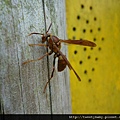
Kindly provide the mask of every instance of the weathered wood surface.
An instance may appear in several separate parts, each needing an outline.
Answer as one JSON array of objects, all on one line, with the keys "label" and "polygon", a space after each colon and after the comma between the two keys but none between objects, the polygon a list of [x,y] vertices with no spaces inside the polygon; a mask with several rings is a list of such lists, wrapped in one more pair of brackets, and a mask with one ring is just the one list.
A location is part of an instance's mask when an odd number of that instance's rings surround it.
[{"label": "weathered wood surface", "polygon": [[[28,36],[29,33],[34,32],[39,32],[44,33],[46,28],[51,22],[53,23],[50,32],[60,38],[65,39],[66,37],[66,29],[65,6],[65,0],[39,0],[35,1],[29,0],[13,0],[9,1],[3,0],[0,3],[1,8],[0,15],[0,74],[0,88],[1,94],[0,98],[1,102],[2,110],[1,112],[7,114],[35,114],[33,113],[39,114],[44,113],[42,114],[60,113],[64,114],[67,113],[71,113],[71,106],[69,86],[69,78],[68,69],[65,69],[62,73],[57,73],[57,69],[52,80],[51,79],[50,87],[47,87],[46,94],[43,94],[43,90],[46,83],[51,73],[52,67],[53,54],[48,59],[46,57],[41,60],[37,62],[29,63],[23,66],[21,63],[29,59],[35,59],[41,56],[46,53],[46,48],[42,47],[29,47],[28,44],[37,43],[41,43],[41,36],[36,35]],[[61,51],[65,54],[67,54],[67,49],[64,44]]]}]

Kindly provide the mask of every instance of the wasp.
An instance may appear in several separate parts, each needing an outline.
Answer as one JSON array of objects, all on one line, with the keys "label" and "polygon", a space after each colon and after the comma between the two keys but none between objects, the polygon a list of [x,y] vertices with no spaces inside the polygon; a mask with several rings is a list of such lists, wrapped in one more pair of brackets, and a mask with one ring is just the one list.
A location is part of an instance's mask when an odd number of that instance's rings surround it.
[{"label": "wasp", "polygon": [[[58,71],[59,72],[63,71],[66,67],[67,65],[69,69],[73,71],[79,81],[81,81],[81,79],[70,63],[67,59],[65,55],[60,51],[61,47],[61,43],[65,43],[69,44],[80,45],[94,47],[97,45],[95,43],[88,40],[64,40],[60,39],[57,37],[49,33],[48,33],[52,25],[52,22],[49,27],[48,26],[48,30],[44,33],[46,34],[40,33],[38,33],[34,32],[29,34],[29,36],[33,35],[34,34],[38,34],[42,36],[42,43],[38,44],[29,44],[29,46],[44,46],[50,49],[50,52],[48,52],[41,57],[35,60],[29,60],[22,63],[23,64],[27,64],[27,63],[36,61],[40,60],[46,56],[48,56],[54,53],[53,65],[53,69],[51,75],[46,84],[44,88],[43,94],[44,93],[45,93],[46,88],[53,76],[55,69],[55,61],[57,57],[58,59],[58,63],[57,67]],[[47,44],[42,44],[46,42],[47,42]]]}]

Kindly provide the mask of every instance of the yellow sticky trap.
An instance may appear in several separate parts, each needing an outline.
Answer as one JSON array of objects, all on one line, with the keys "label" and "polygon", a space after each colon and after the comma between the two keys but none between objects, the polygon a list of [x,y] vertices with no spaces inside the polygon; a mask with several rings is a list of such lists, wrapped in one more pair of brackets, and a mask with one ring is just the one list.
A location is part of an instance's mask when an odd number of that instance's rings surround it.
[{"label": "yellow sticky trap", "polygon": [[71,45],[68,47],[69,53],[69,60],[76,71],[80,76],[82,80],[80,83],[72,71],[70,71],[71,99],[72,97],[72,113],[120,113],[120,57],[120,4],[120,0],[111,0],[107,1],[103,0],[66,0],[66,7],[67,25],[67,29],[68,39],[74,39],[78,40],[82,39],[89,40],[96,43],[98,45],[94,48],[81,46]]}]

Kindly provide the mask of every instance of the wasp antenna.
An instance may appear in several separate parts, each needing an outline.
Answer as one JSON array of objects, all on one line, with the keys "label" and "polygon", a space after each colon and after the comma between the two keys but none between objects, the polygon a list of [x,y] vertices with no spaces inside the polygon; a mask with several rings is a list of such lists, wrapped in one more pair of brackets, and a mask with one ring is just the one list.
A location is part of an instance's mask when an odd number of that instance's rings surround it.
[{"label": "wasp antenna", "polygon": [[52,25],[52,22],[49,26],[47,32],[46,30],[46,35],[50,29]]}]

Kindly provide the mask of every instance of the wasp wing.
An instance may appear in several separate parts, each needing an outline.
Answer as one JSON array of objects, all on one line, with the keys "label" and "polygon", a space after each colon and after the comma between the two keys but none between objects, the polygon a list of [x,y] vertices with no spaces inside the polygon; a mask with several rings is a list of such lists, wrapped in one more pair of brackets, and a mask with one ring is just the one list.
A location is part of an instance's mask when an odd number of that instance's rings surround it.
[{"label": "wasp wing", "polygon": [[67,67],[68,66],[71,71],[72,69],[75,74],[79,81],[81,81],[81,80],[79,76],[71,65],[70,63],[65,56],[54,43],[53,47],[54,45],[54,49],[55,47],[58,52],[62,57],[66,63]]},{"label": "wasp wing", "polygon": [[60,39],[61,42],[70,44],[81,45],[86,46],[95,47],[97,45],[95,43],[88,40],[64,40]]}]

